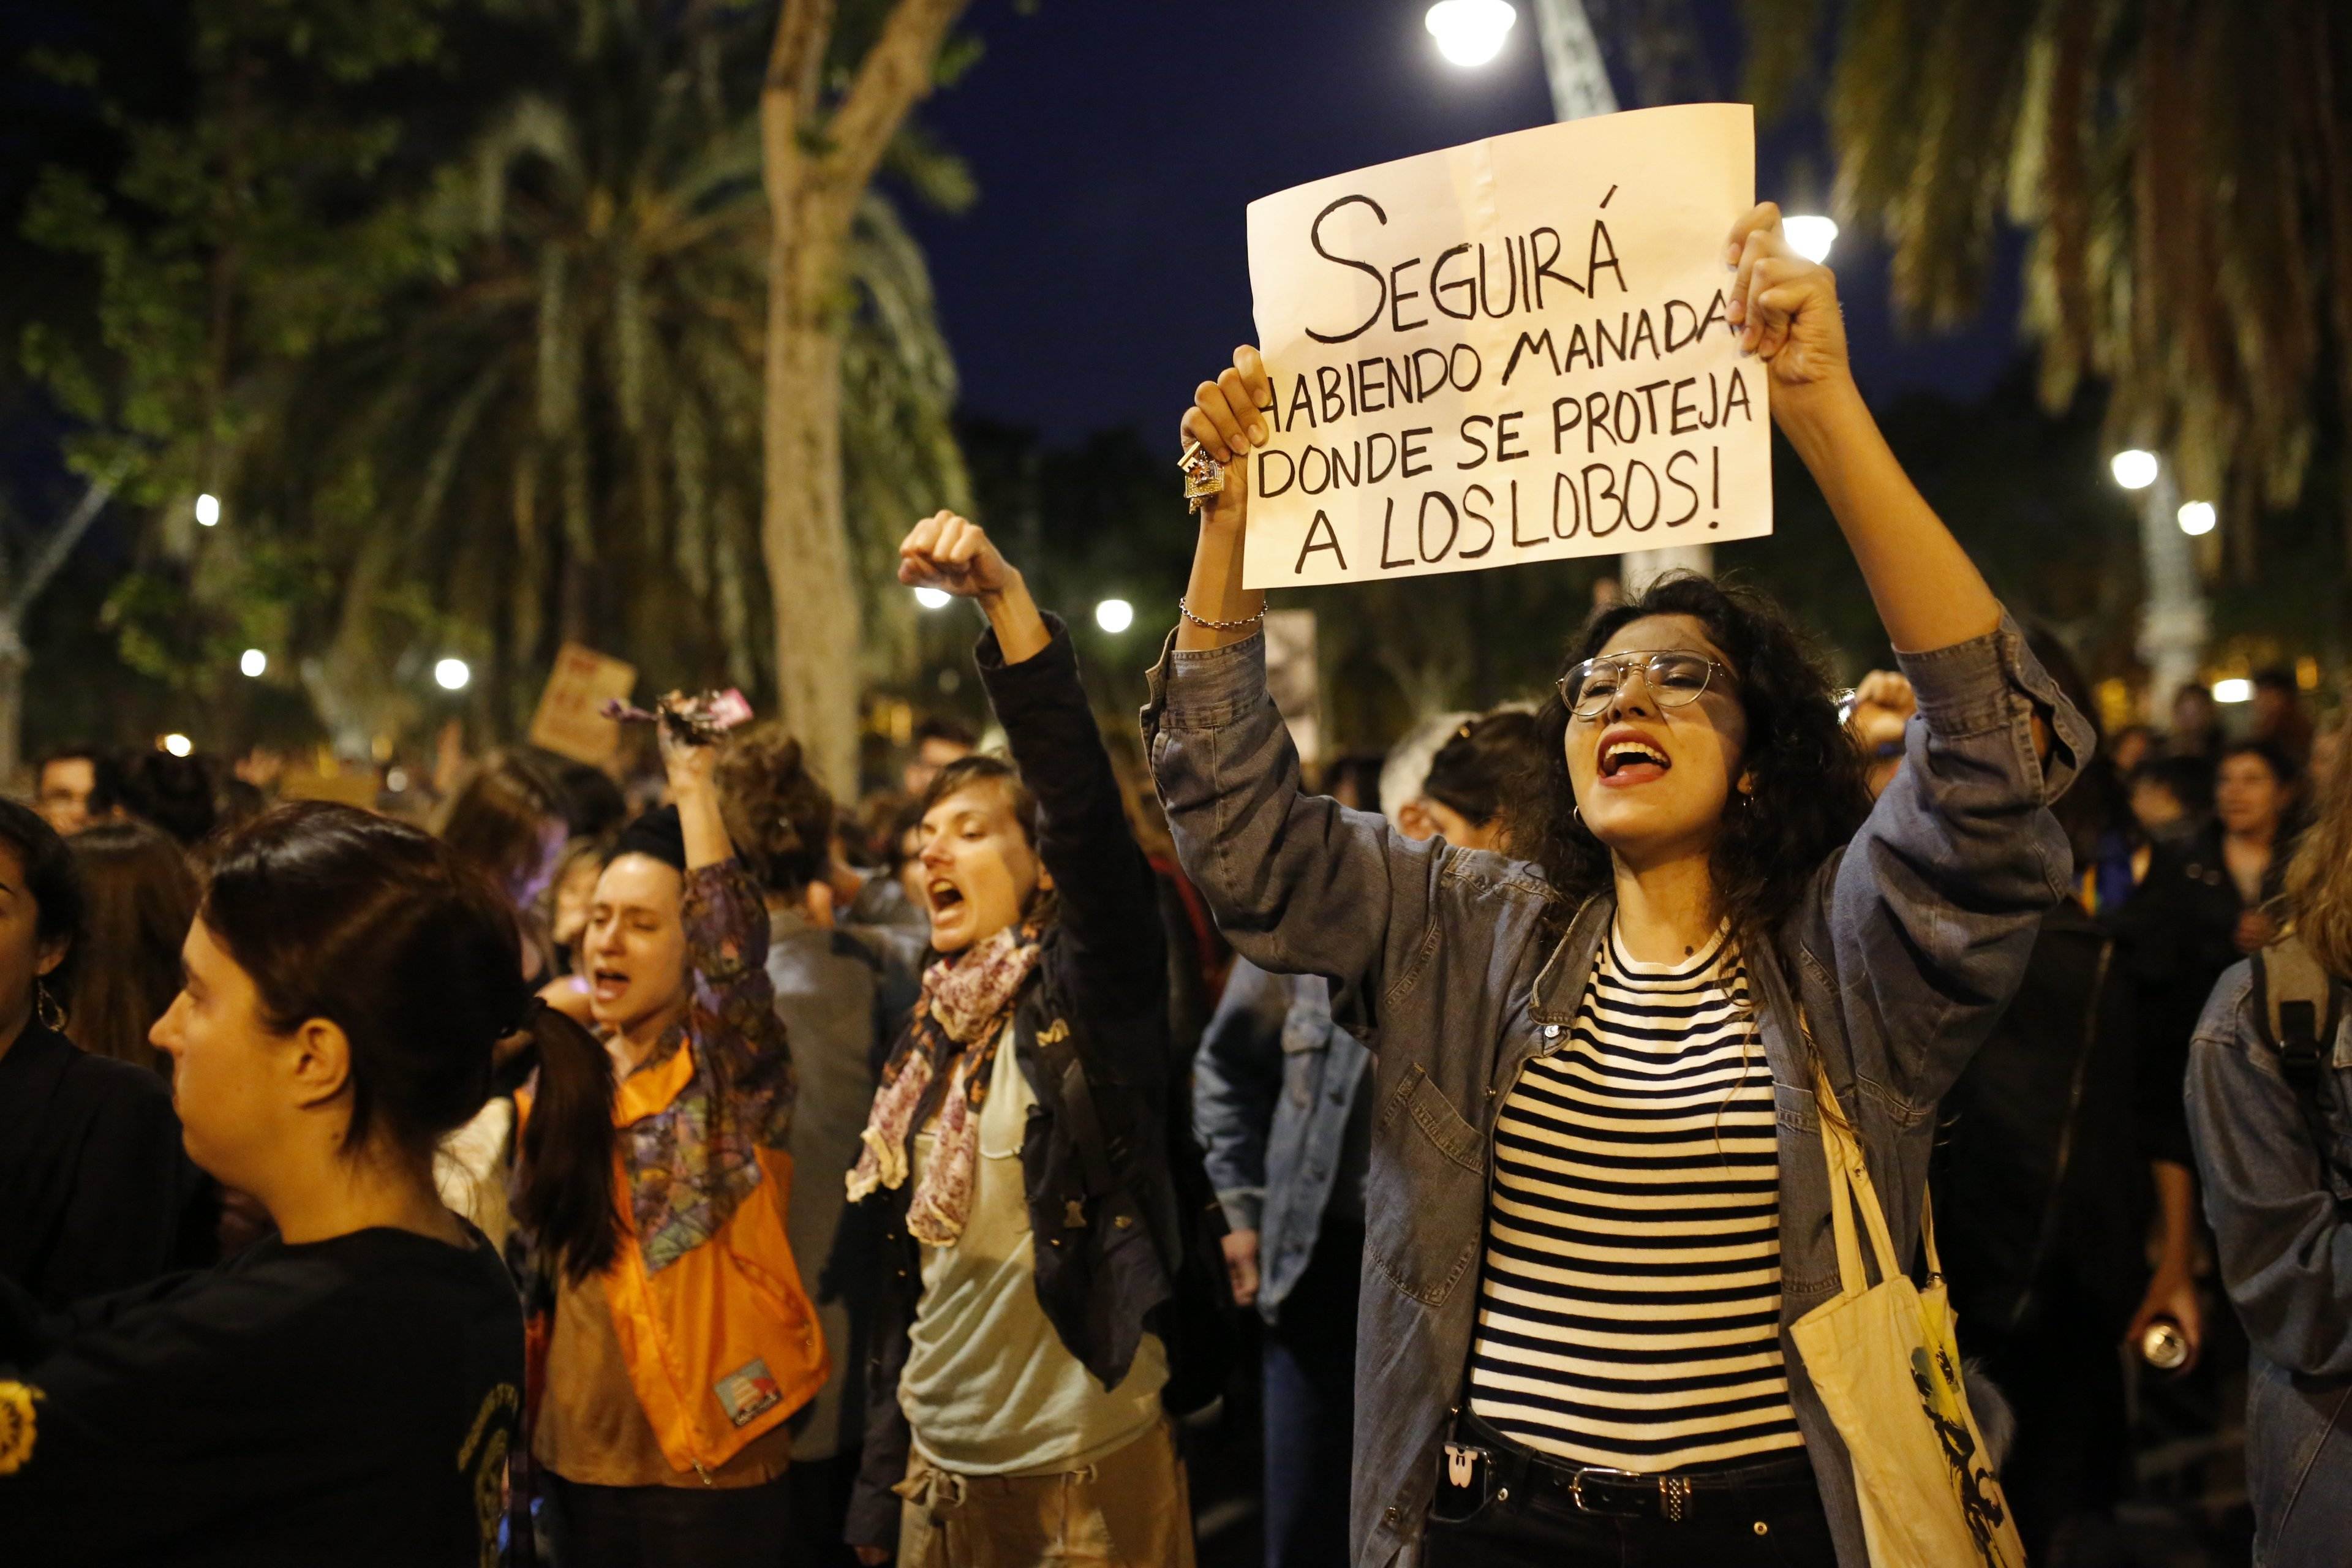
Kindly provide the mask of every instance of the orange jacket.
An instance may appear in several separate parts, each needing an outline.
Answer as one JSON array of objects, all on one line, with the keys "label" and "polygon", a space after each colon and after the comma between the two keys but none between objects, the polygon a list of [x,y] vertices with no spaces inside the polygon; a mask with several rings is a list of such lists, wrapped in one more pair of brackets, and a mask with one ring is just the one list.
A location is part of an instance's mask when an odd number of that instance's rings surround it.
[{"label": "orange jacket", "polygon": [[666,1457],[677,1470],[713,1470],[815,1396],[829,1376],[828,1352],[785,1233],[793,1169],[788,1142],[795,1085],[787,1041],[764,965],[768,919],[760,895],[736,861],[688,873],[683,912],[695,995],[686,1019],[619,1084],[613,1110],[618,1135],[614,1189],[624,1237],[618,1257],[602,1279],[629,1377]]}]

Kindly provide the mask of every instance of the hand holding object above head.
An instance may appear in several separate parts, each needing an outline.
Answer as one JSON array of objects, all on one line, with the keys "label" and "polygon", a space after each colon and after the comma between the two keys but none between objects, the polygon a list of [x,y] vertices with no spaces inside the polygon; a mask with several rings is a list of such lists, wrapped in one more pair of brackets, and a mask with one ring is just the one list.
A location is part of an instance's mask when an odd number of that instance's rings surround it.
[{"label": "hand holding object above head", "polygon": [[1781,413],[1784,400],[1801,400],[1816,392],[1851,380],[1845,334],[1832,270],[1797,253],[1784,236],[1779,206],[1769,202],[1759,204],[1735,224],[1728,241],[1726,262],[1737,271],[1727,310],[1730,324],[1740,331],[1741,347],[1765,362],[1775,414]]},{"label": "hand holding object above head", "polygon": [[1195,444],[1225,468],[1223,489],[1208,499],[1202,516],[1204,525],[1239,527],[1244,519],[1248,494],[1248,452],[1267,443],[1273,431],[1264,410],[1274,402],[1270,379],[1258,351],[1246,343],[1234,350],[1232,364],[1196,387],[1194,401],[1180,421],[1180,443],[1187,448]]}]

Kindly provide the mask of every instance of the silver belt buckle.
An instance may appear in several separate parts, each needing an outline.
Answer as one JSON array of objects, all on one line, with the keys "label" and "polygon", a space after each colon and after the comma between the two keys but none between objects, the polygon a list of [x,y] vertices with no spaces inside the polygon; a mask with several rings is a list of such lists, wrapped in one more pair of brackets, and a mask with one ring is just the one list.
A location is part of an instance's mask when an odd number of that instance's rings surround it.
[{"label": "silver belt buckle", "polygon": [[1645,1478],[1635,1472],[1603,1467],[1580,1468],[1571,1477],[1570,1490],[1571,1499],[1580,1511],[1612,1516],[1624,1516],[1624,1510],[1606,1509],[1588,1502],[1584,1497],[1583,1485],[1588,1479],[1626,1483],[1638,1489]]}]

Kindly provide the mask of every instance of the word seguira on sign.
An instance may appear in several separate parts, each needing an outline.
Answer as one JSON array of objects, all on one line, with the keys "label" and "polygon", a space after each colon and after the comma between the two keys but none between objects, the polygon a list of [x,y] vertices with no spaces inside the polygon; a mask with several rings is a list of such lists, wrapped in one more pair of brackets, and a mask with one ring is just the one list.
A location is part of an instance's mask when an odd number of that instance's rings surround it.
[{"label": "word seguira on sign", "polygon": [[1742,359],[1728,320],[1724,236],[1752,198],[1752,121],[1745,106],[1701,105],[1641,111],[1537,129],[1318,182],[1253,203],[1248,219],[1259,337],[1273,384],[1270,444],[1253,454],[1253,508],[1244,578],[1257,587],[1411,574],[1769,533],[1769,433],[1759,366]]}]

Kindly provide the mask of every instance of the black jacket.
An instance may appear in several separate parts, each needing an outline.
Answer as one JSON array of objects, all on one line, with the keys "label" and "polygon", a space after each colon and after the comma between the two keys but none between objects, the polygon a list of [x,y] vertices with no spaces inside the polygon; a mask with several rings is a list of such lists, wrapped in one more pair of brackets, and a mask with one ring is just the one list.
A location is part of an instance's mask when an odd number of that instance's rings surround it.
[{"label": "black jacket", "polygon": [[[1067,628],[1049,616],[1050,646],[1021,665],[1005,665],[992,632],[982,637],[975,660],[1022,776],[1039,804],[1038,851],[1054,881],[1061,913],[1042,938],[1042,961],[1015,1005],[1015,1058],[1036,1098],[1021,1153],[1035,1250],[1037,1298],[1065,1345],[1107,1388],[1125,1378],[1150,1313],[1169,1298],[1181,1244],[1166,1148],[1171,1057],[1166,949],[1154,877],[1128,825],[1116,778],[1084,691]],[[897,1394],[921,1288],[919,1247],[904,1228],[911,1185],[874,1193],[856,1208],[878,1235],[878,1287],[868,1364],[866,1441],[845,1535],[853,1544],[887,1546],[895,1541],[900,1503],[890,1489],[905,1477],[911,1435]],[[1110,1169],[1091,1178],[1070,1128],[1063,1079],[1074,1063],[1099,1120]]]},{"label": "black jacket", "polygon": [[148,1068],[85,1052],[55,1030],[31,1021],[0,1059],[0,1273],[47,1309],[142,1284],[169,1271],[209,1264],[217,1254],[218,1189],[185,1155],[169,1084]]},{"label": "black jacket", "polygon": [[1967,1348],[1974,1354],[2034,1324],[2038,1306],[2056,1295],[2123,1331],[2146,1290],[2145,1240],[2153,1192],[2150,1161],[2189,1163],[2180,1063],[2141,1027],[2136,954],[2070,899],[2044,918],[2017,997],[1942,1103],[1943,1133],[1931,1167],[1942,1257]]}]

